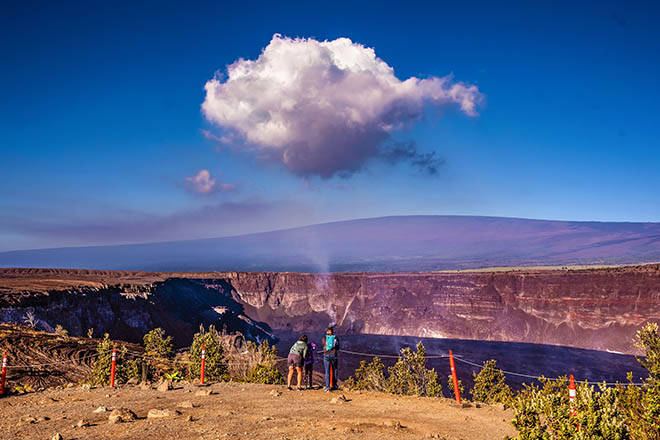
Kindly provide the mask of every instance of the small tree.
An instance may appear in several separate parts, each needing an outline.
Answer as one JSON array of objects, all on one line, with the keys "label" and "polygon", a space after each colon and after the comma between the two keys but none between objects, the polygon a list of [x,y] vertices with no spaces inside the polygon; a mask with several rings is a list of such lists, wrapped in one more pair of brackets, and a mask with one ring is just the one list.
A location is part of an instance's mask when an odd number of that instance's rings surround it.
[{"label": "small tree", "polygon": [[496,360],[490,360],[483,363],[481,371],[477,374],[473,373],[474,385],[471,391],[473,401],[488,403],[500,403],[509,404],[512,398],[512,393],[510,388],[506,383],[506,379],[504,373],[496,367]]},{"label": "small tree", "polygon": [[385,391],[388,389],[388,383],[384,373],[385,367],[379,357],[374,357],[371,363],[367,364],[364,360],[360,362],[360,367],[356,369],[354,375],[344,382],[344,387],[354,390]]},{"label": "small tree", "polygon": [[[281,384],[285,382],[277,367],[276,360],[277,354],[275,346],[271,346],[267,340],[258,345],[251,341],[247,341],[247,348],[248,356],[256,360],[256,364],[251,367],[245,379],[248,382],[267,384]],[[253,364],[254,360],[248,363]],[[253,354],[252,357],[248,355]]]},{"label": "small tree", "polygon": [[143,340],[146,355],[148,356],[167,359],[171,357],[173,353],[172,336],[167,336],[162,328],[156,328],[144,335]]},{"label": "small tree", "polygon": [[[90,374],[86,380],[93,385],[105,385],[110,382],[111,366],[111,360],[114,343],[109,337],[109,334],[106,333],[101,341],[97,345],[97,349],[98,357]],[[133,377],[138,377],[138,364],[137,360],[127,358],[128,349],[123,345],[119,345],[117,349],[115,380],[120,383],[124,382]]]},{"label": "small tree", "polygon": [[178,369],[171,360],[173,354],[172,341],[172,337],[166,335],[163,329],[156,328],[144,335],[143,342],[146,358],[144,367],[147,367],[146,375],[146,379],[151,380],[159,378],[164,378],[172,380],[180,380],[180,373]]},{"label": "small tree", "polygon": [[188,373],[190,377],[195,378],[200,376],[201,368],[201,356],[202,348],[204,344],[206,349],[205,376],[210,380],[219,380],[224,378],[227,371],[227,365],[224,358],[224,351],[221,342],[221,335],[211,324],[207,332],[201,324],[200,331],[194,335],[188,358],[190,362],[188,366]]},{"label": "small tree", "polygon": [[[455,394],[454,390],[453,377],[452,375],[448,375],[448,388],[449,398],[454,398]],[[460,396],[464,396],[465,394],[465,388],[462,381],[459,379],[457,380],[458,384],[458,387]]]},{"label": "small tree", "polygon": [[94,329],[95,328],[89,328],[87,331],[87,337],[91,339],[92,337],[93,339]]},{"label": "small tree", "polygon": [[441,385],[438,380],[437,374],[434,369],[426,369],[426,352],[425,348],[421,342],[418,342],[415,353],[408,347],[401,350],[399,358],[395,365],[389,368],[388,391],[395,394],[412,395],[432,397],[441,396]]}]

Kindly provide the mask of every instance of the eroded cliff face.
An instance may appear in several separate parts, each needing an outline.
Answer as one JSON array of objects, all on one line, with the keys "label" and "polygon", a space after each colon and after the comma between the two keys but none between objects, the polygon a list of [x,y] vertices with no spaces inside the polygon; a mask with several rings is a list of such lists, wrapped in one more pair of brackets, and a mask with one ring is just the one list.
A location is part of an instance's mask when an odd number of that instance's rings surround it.
[{"label": "eroded cliff face", "polygon": [[31,319],[36,328],[51,331],[58,323],[75,336],[86,336],[88,329],[93,329],[96,338],[108,332],[113,338],[140,343],[144,334],[156,327],[162,327],[168,334],[173,336],[176,344],[180,346],[189,345],[194,333],[198,331],[200,324],[207,326],[213,324],[219,329],[225,329],[231,332],[240,332],[250,339],[269,339],[274,340],[267,325],[254,321],[244,314],[242,305],[231,298],[232,287],[224,280],[215,280],[207,284],[203,280],[180,278],[168,278],[162,281],[143,284],[139,283],[110,285],[89,285],[38,292],[25,291],[11,295],[0,295],[0,322],[13,322],[24,323]]},{"label": "eroded cliff face", "polygon": [[636,330],[647,320],[660,321],[660,265],[585,270],[411,274],[356,274],[320,275],[289,273],[229,273],[226,278],[235,290],[234,297],[246,306],[247,313],[254,319],[266,322],[274,329],[300,331],[318,330],[332,322],[336,323],[342,332],[527,342],[565,345],[603,350],[634,352],[632,341]]},{"label": "eroded cliff face", "polygon": [[156,326],[164,327],[182,345],[187,344],[200,323],[217,325],[256,338],[267,338],[272,331],[317,332],[334,322],[340,333],[392,335],[543,343],[631,353],[635,351],[632,341],[636,330],[646,321],[660,321],[660,264],[639,266],[581,270],[537,270],[411,274],[338,274],[330,275],[264,272],[162,273],[108,272],[53,270],[40,274],[13,269],[0,270],[0,321],[22,321],[27,312],[32,311],[44,323],[54,326],[59,322],[73,334],[84,334],[91,326],[98,332],[110,331],[113,336],[137,342],[145,332]]}]

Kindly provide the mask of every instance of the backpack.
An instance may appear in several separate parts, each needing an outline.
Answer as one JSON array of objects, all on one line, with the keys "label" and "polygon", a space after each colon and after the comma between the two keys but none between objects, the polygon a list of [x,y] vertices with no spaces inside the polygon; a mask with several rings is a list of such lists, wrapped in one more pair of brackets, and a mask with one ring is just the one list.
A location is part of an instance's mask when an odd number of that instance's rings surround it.
[{"label": "backpack", "polygon": [[325,338],[325,350],[328,351],[332,350],[335,346],[336,340],[335,335],[326,335]]}]

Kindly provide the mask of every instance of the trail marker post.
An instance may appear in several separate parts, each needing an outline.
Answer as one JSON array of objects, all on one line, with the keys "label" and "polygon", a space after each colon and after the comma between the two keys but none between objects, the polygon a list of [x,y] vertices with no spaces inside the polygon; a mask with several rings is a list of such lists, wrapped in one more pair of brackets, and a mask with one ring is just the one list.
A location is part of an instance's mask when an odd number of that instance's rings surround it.
[{"label": "trail marker post", "polygon": [[116,362],[116,345],[114,345],[113,348],[111,359],[111,365],[110,386],[114,387],[115,380]]},{"label": "trail marker post", "polygon": [[568,386],[569,394],[569,398],[571,409],[571,416],[576,416],[575,404],[576,394],[576,388],[574,380],[574,376],[571,374],[569,377],[569,388]]},{"label": "trail marker post", "polygon": [[200,378],[201,384],[204,384],[205,378],[205,359],[206,357],[205,342],[202,347],[201,358],[201,376]]},{"label": "trail marker post", "polygon": [[330,389],[332,389],[334,388],[333,383],[334,377],[332,363],[329,364],[330,378]]},{"label": "trail marker post", "polygon": [[0,384],[0,396],[3,396],[5,393],[6,375],[8,356],[8,352],[5,350],[2,362],[2,366]]},{"label": "trail marker post", "polygon": [[449,350],[449,355],[451,372],[453,381],[453,384],[456,402],[461,405],[460,390],[459,392],[458,382],[452,350]]}]

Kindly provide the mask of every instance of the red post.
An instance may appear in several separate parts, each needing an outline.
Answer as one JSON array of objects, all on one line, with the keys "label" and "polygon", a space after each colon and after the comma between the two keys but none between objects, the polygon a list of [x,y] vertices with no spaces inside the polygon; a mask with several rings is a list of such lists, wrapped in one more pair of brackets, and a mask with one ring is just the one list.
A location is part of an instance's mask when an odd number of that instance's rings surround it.
[{"label": "red post", "polygon": [[571,409],[571,416],[575,416],[576,414],[575,408],[576,388],[574,380],[574,376],[571,374],[569,377],[569,398]]},{"label": "red post", "polygon": [[453,379],[453,384],[456,402],[461,405],[460,391],[459,391],[457,375],[456,374],[455,365],[452,350],[449,350],[450,365],[452,377]]},{"label": "red post", "polygon": [[200,380],[201,378],[201,384],[204,384],[205,376],[205,360],[206,356],[205,343],[204,343],[202,348],[201,357],[201,375]]},{"label": "red post", "polygon": [[2,396],[5,394],[6,374],[7,366],[8,352],[5,350],[2,362],[2,366],[0,384],[0,396]]},{"label": "red post", "polygon": [[330,387],[332,389],[334,388],[333,383],[334,378],[333,375],[333,369],[332,364],[331,362],[329,366],[330,368]]},{"label": "red post", "polygon": [[111,366],[110,387],[114,387],[115,380],[116,362],[116,345],[114,345],[113,348],[111,360]]}]

